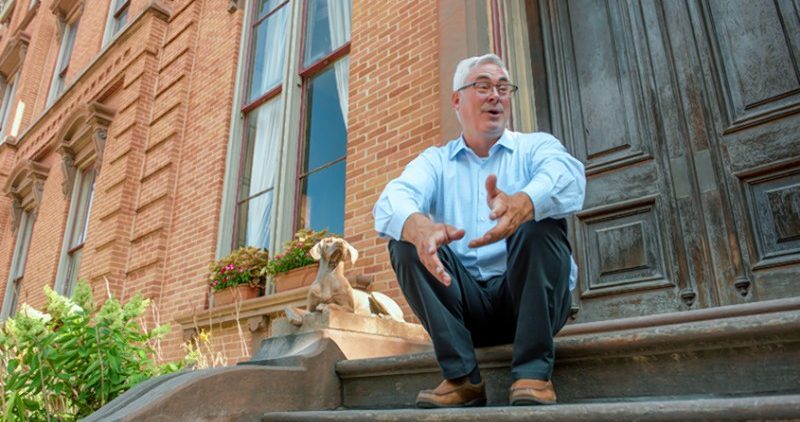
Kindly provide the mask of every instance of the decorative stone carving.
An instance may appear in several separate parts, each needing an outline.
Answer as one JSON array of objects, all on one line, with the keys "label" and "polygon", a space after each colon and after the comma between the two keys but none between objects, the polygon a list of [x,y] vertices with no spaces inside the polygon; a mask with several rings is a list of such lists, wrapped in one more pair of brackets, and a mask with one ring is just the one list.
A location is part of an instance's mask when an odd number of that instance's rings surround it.
[{"label": "decorative stone carving", "polygon": [[76,169],[74,165],[74,161],[73,156],[69,153],[61,151],[62,153],[62,169],[64,176],[62,183],[62,189],[64,196],[68,198],[70,197],[76,173]]},{"label": "decorative stone carving", "polygon": [[7,79],[11,77],[16,71],[24,60],[30,40],[30,36],[23,32],[19,32],[11,38],[0,56],[0,74]]},{"label": "decorative stone carving", "polygon": [[23,160],[14,169],[8,179],[4,188],[5,193],[13,200],[12,208],[14,216],[13,220],[14,230],[17,229],[23,210],[31,211],[35,213],[42,199],[44,186],[45,181],[49,172],[49,167],[43,164],[30,160]]},{"label": "decorative stone carving", "polygon": [[240,5],[239,0],[229,0],[228,11],[229,13],[233,13],[237,11],[241,6]]},{"label": "decorative stone carving", "polygon": [[94,102],[80,108],[74,112],[56,138],[60,144],[58,148],[63,160],[62,167],[64,174],[63,191],[66,197],[69,197],[78,170],[84,169],[94,165],[95,172],[99,172],[102,162],[107,136],[108,128],[115,113],[114,110],[98,102]]},{"label": "decorative stone carving", "polygon": [[85,4],[84,0],[55,0],[49,7],[50,11],[57,17],[57,23],[58,29],[56,33],[60,43],[62,34],[63,35],[66,24],[74,21],[79,18],[83,11],[84,5]]}]

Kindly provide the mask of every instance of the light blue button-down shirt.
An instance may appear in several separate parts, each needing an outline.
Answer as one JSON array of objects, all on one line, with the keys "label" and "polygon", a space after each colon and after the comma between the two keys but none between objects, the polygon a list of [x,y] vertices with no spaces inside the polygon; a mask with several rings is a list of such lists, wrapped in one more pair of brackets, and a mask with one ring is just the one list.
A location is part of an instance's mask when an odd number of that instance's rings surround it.
[{"label": "light blue button-down shirt", "polygon": [[[451,141],[441,147],[430,147],[408,164],[402,174],[387,185],[374,207],[375,229],[379,234],[400,240],[404,223],[411,214],[418,212],[428,215],[433,221],[448,224],[466,231],[465,237],[448,245],[476,279],[484,280],[505,273],[507,260],[506,241],[501,241],[478,248],[468,248],[469,241],[483,235],[497,224],[489,218],[490,211],[486,198],[485,180],[491,174],[497,174],[497,187],[509,195],[522,191],[532,199],[536,221],[548,218],[561,218],[580,210],[584,202],[585,178],[583,164],[570,155],[556,138],[546,133],[519,133],[506,130],[499,140],[492,146],[487,157],[479,157],[467,146],[462,137]],[[570,289],[574,289],[577,276],[577,268],[573,258],[570,279]]]}]

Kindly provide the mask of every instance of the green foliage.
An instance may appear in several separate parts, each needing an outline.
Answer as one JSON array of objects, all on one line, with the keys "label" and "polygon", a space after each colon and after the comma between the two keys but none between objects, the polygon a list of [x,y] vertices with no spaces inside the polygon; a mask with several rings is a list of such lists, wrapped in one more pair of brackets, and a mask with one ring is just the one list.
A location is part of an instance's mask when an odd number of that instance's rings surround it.
[{"label": "green foliage", "polygon": [[300,229],[295,235],[293,239],[284,243],[284,248],[283,252],[277,255],[271,260],[267,266],[266,273],[272,276],[288,272],[293,269],[313,264],[315,261],[309,254],[310,249],[323,238],[330,235],[327,230],[315,231],[308,229]]},{"label": "green foliage", "polygon": [[162,336],[169,330],[169,326],[161,326],[149,331],[142,329],[137,320],[150,305],[149,301],[137,295],[124,304],[111,297],[96,309],[90,286],[84,282],[80,282],[72,299],[64,297],[45,287],[48,304],[44,314],[24,304],[16,316],[7,320],[4,327],[0,328],[0,353],[2,377],[3,420],[73,420],[90,414],[135,385],[153,376],[181,369],[181,363],[156,366],[152,358],[153,352],[150,342]]},{"label": "green foliage", "polygon": [[209,284],[215,291],[230,287],[244,284],[248,284],[254,287],[263,287],[265,283],[266,268],[269,261],[269,251],[253,247],[242,247],[217,261],[211,263]]}]

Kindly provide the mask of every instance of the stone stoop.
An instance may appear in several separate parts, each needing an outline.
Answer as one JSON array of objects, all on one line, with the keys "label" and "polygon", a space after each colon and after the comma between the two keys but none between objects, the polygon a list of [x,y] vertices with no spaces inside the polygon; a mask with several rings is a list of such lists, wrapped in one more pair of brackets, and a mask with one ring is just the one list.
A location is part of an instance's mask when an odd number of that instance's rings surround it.
[{"label": "stone stoop", "polygon": [[[762,303],[726,309],[718,308],[672,315],[646,317],[602,323],[576,325],[565,328],[556,340],[556,362],[553,377],[559,403],[575,403],[660,397],[746,395],[800,393],[800,300],[793,299],[770,304]],[[435,387],[441,380],[440,371],[432,352],[419,354],[337,362],[336,370],[342,382],[344,407],[357,409],[413,407],[418,390]],[[489,405],[508,405],[508,389],[511,385],[510,368],[512,349],[510,345],[478,349],[478,359],[486,385]]]},{"label": "stone stoop", "polygon": [[342,408],[330,412],[266,413],[264,420],[454,420],[532,418],[539,420],[572,420],[583,418],[594,420],[800,420],[800,299],[781,300],[613,321],[570,325],[556,339],[556,365],[553,377],[559,401],[557,406],[530,408],[508,408],[508,388],[512,381],[510,377],[511,345],[479,349],[478,357],[487,386],[488,408],[455,410],[413,410],[418,390],[435,386],[442,380],[433,352],[379,358],[342,360],[335,365],[342,389]]},{"label": "stone stoop", "polygon": [[151,379],[126,392],[87,418],[86,421],[134,421],[143,420],[258,421],[265,411],[293,411],[341,408],[341,385],[335,370],[336,361],[413,353],[431,350],[429,339],[422,326],[407,323],[334,311],[306,314],[302,327],[295,327],[284,319],[273,321],[272,331],[275,335],[264,340],[252,359],[235,366],[182,372]]},{"label": "stone stoop", "polygon": [[561,404],[552,406],[494,407],[447,409],[429,409],[352,410],[292,412],[271,412],[264,415],[263,421],[279,422],[310,421],[429,421],[433,422],[458,421],[489,421],[494,422],[528,420],[551,422],[591,421],[596,422],[640,421],[644,422],[673,421],[798,421],[799,415],[800,395],[783,395],[778,396],[676,400],[581,404]]}]

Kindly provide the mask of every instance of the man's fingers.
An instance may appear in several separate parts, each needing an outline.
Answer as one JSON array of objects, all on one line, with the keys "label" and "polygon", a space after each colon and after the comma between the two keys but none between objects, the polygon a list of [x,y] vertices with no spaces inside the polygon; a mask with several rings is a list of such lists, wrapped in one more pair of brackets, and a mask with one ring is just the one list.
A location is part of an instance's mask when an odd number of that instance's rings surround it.
[{"label": "man's fingers", "polygon": [[508,206],[506,202],[507,201],[495,200],[493,203],[489,217],[491,220],[495,220],[504,215],[508,210]]},{"label": "man's fingers", "polygon": [[429,255],[422,260],[423,264],[426,268],[438,281],[447,286],[449,286],[451,282],[451,278],[444,268],[444,267],[436,254],[432,254],[434,255]]},{"label": "man's fingers", "polygon": [[502,192],[496,187],[497,181],[497,176],[491,173],[486,179],[485,185],[487,192],[487,199],[491,201],[495,197]]},{"label": "man's fingers", "polygon": [[446,230],[448,238],[451,241],[459,240],[464,237],[466,231],[462,229],[458,229],[452,226],[446,226]]}]

